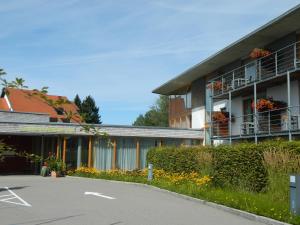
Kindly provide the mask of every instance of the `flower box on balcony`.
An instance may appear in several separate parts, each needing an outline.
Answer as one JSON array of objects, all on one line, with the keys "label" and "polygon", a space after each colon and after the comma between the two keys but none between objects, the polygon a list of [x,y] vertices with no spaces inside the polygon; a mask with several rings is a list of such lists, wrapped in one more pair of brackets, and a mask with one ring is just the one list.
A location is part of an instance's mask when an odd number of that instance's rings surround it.
[{"label": "flower box on balcony", "polygon": [[250,58],[255,59],[268,56],[272,54],[270,51],[258,48],[254,48],[250,54]]},{"label": "flower box on balcony", "polygon": [[211,84],[209,84],[208,88],[213,89],[215,91],[221,91],[223,87],[223,83],[220,81],[216,81],[212,82]]}]

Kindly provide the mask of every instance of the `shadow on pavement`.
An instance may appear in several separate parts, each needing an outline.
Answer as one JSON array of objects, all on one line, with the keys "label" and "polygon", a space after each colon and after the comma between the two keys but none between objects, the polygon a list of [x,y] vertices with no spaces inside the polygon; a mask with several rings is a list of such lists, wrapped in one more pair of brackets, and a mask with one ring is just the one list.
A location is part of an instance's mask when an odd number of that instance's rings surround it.
[{"label": "shadow on pavement", "polygon": [[[16,190],[23,189],[31,186],[17,186],[15,187],[7,187],[11,190]],[[0,192],[2,191],[6,191],[8,190],[2,187],[0,187]]]}]

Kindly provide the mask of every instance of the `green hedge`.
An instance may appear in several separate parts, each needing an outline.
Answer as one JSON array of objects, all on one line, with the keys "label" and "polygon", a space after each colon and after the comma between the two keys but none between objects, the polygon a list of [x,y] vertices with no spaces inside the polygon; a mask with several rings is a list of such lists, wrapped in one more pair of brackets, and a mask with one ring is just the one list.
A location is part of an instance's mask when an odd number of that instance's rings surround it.
[{"label": "green hedge", "polygon": [[150,149],[147,155],[147,162],[154,164],[154,168],[161,169],[170,172],[176,172],[178,173],[183,172],[187,173],[194,172],[202,173],[207,172],[212,168],[211,165],[212,161],[210,149],[205,147],[188,147],[190,148],[182,147],[172,147],[163,147]]},{"label": "green hedge", "polygon": [[222,145],[215,147],[205,147],[201,146],[195,147],[163,147],[151,149],[147,155],[147,161],[153,164],[155,168],[171,172],[197,172],[203,174],[207,174],[212,175],[215,186],[229,186],[238,187],[247,190],[258,192],[265,190],[268,184],[268,168],[285,168],[285,172],[300,170],[300,156],[295,157],[300,151],[300,142],[269,141],[257,145],[250,143],[235,144],[231,146],[227,145]]},{"label": "green hedge", "polygon": [[214,183],[218,186],[226,186],[230,185],[240,187],[246,190],[258,192],[264,190],[267,185],[268,178],[267,174],[267,170],[264,163],[264,159],[263,152],[261,148],[254,144],[241,144],[232,146],[226,145],[221,145],[215,148],[213,152],[213,174],[212,174]]}]

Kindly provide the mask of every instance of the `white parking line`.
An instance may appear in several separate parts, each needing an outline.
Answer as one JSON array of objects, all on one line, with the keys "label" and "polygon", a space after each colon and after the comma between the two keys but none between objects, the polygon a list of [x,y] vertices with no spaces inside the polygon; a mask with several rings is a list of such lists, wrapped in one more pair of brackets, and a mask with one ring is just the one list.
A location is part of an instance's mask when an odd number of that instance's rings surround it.
[{"label": "white parking line", "polygon": [[[2,195],[0,197],[0,202],[4,202],[13,204],[25,206],[30,207],[32,206],[24,200],[19,196],[7,187],[2,187],[4,188],[0,188],[1,189],[6,189],[9,193],[10,191],[10,194]],[[11,199],[15,199],[18,201],[10,201],[8,200],[13,200]],[[4,197],[6,198],[3,198]],[[8,197],[10,198],[7,198]]]},{"label": "white parking line", "polygon": [[83,194],[88,195],[92,195],[104,198],[112,200],[117,198],[115,198],[110,196],[103,195],[102,193],[94,192],[86,192]]}]

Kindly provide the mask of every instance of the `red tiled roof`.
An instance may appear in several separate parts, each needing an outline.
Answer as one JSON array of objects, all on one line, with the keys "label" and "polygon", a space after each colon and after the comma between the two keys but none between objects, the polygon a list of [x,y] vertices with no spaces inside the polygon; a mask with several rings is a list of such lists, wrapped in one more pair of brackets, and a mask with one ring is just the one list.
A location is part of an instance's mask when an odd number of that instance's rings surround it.
[{"label": "red tiled roof", "polygon": [[[31,90],[18,89],[8,88],[8,98],[12,107],[13,111],[18,112],[23,112],[42,113],[49,114],[50,118],[56,118],[60,120],[62,119],[66,119],[66,115],[59,115],[53,106],[51,106],[39,95],[37,91]],[[77,106],[72,102],[66,103],[60,106],[67,112],[72,112],[73,114],[77,113]],[[56,100],[62,99],[64,100],[68,100],[66,96],[45,95],[47,99]],[[71,122],[78,122],[81,120],[78,115],[73,118]]]},{"label": "red tiled roof", "polygon": [[9,111],[9,107],[5,99],[4,98],[0,98],[0,110],[7,111]]}]

